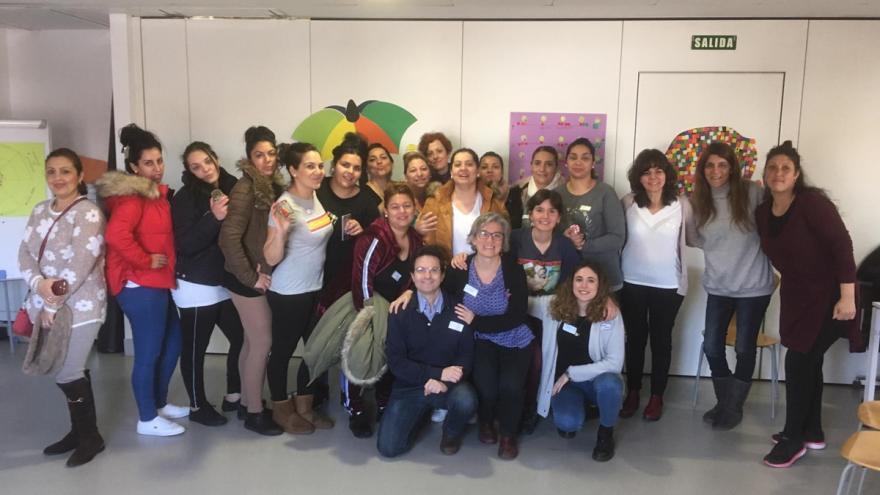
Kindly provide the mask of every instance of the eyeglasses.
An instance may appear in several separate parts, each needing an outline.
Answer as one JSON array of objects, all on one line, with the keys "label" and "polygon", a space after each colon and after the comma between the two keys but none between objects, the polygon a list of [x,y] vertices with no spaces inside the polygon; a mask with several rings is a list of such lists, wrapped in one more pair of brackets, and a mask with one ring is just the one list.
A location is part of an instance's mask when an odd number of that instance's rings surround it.
[{"label": "eyeglasses", "polygon": [[478,232],[478,238],[485,240],[491,239],[495,241],[504,240],[504,233],[500,232],[491,232],[484,230]]},{"label": "eyeglasses", "polygon": [[414,268],[414,272],[418,274],[423,275],[428,274],[437,275],[441,273],[440,267],[432,267],[428,268],[428,267],[419,266]]}]

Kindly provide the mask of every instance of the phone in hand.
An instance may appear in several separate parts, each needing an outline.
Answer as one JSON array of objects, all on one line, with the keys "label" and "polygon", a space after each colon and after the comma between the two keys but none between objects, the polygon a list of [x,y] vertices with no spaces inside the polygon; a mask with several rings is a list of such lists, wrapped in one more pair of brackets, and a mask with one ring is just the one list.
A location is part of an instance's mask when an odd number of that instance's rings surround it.
[{"label": "phone in hand", "polygon": [[341,241],[345,241],[348,237],[345,230],[348,222],[351,218],[351,213],[346,213],[340,217],[340,223]]}]

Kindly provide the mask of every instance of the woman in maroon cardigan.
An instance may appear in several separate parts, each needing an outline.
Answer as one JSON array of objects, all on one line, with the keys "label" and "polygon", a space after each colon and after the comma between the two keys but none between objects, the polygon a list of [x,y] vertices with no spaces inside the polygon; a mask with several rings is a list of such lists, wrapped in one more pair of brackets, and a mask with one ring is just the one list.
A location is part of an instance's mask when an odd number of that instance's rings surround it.
[{"label": "woman in maroon cardigan", "polygon": [[856,271],[851,238],[836,208],[822,190],[807,185],[800,164],[800,157],[789,140],[768,152],[764,174],[766,200],[757,208],[755,215],[762,248],[781,275],[780,333],[782,344],[788,348],[785,360],[786,386],[786,423],[783,431],[772,436],[775,446],[763,461],[770,467],[789,467],[809,449],[823,449],[825,445],[821,422],[821,411],[823,380],[822,369],[824,352],[839,338],[846,335],[857,346],[859,338],[855,318],[856,311],[855,292]]}]

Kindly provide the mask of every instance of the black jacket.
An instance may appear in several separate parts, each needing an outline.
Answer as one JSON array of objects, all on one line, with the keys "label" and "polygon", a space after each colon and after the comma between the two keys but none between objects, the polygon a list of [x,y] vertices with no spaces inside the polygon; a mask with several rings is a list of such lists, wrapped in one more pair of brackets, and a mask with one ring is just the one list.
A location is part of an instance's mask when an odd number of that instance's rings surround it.
[{"label": "black jacket", "polygon": [[[507,310],[504,314],[492,316],[474,316],[471,326],[475,332],[486,333],[498,333],[511,330],[526,322],[529,292],[525,273],[523,269],[511,255],[504,253],[501,258],[501,266],[504,284],[509,294]],[[450,267],[447,271],[443,284],[443,289],[459,299],[463,299],[463,291],[468,282],[468,270],[460,270]],[[474,255],[470,255],[466,260],[469,267]]]},{"label": "black jacket", "polygon": [[[224,278],[224,257],[218,245],[218,238],[222,222],[217,220],[210,209],[211,193],[213,187],[197,178],[185,170],[182,179],[184,186],[176,193],[171,201],[171,207],[177,257],[176,266],[176,277],[189,282],[212,286],[222,285]],[[220,167],[219,189],[228,195],[238,179]]]},{"label": "black jacket", "polygon": [[450,294],[443,292],[443,309],[429,321],[420,310],[418,298],[415,293],[405,308],[397,313],[389,316],[386,343],[386,354],[390,370],[395,377],[393,388],[423,387],[428,379],[440,380],[443,368],[450,366],[461,366],[466,377],[472,368],[474,339],[471,328],[456,317],[454,310],[457,300]]}]

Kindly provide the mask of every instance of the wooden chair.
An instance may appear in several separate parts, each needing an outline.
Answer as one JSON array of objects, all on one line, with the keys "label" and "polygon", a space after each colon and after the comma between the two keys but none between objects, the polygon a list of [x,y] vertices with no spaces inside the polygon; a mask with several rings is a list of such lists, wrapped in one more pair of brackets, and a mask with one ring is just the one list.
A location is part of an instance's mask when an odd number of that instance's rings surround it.
[{"label": "wooden chair", "polygon": [[[766,318],[757,337],[757,348],[759,355],[758,375],[760,378],[762,369],[764,349],[770,350],[771,368],[771,388],[770,392],[771,404],[771,419],[775,419],[776,411],[776,405],[779,395],[779,364],[780,340],[769,336],[764,333]],[[698,402],[699,392],[699,384],[701,377],[703,367],[704,355],[702,342],[699,348],[698,367],[695,376],[693,395],[693,407],[696,408]],[[736,316],[734,315],[728,327],[725,344],[729,347],[735,347],[736,341]],[[704,335],[704,330],[700,336]]]},{"label": "wooden chair", "polygon": [[839,495],[851,493],[854,479],[854,469],[859,468],[860,472],[857,493],[861,493],[867,470],[880,471],[880,431],[872,431],[864,430],[852,434],[841,449],[841,454],[848,462],[841,475],[839,482],[837,493]]},{"label": "wooden chair", "polygon": [[860,405],[858,409],[858,417],[861,424],[873,429],[880,430],[880,401],[872,401],[870,402],[865,402]]}]

